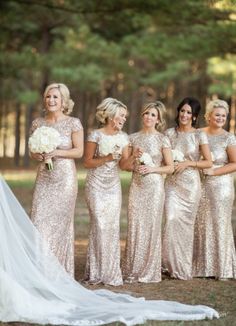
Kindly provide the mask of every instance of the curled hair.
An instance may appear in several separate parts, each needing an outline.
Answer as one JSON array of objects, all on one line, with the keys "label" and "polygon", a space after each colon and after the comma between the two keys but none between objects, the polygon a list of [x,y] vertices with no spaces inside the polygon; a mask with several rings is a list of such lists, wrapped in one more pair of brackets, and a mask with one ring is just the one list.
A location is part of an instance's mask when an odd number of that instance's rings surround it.
[{"label": "curled hair", "polygon": [[70,97],[70,93],[68,88],[65,84],[59,83],[53,83],[49,85],[45,89],[43,97],[44,97],[44,102],[49,90],[54,89],[58,89],[61,95],[62,99],[62,111],[64,114],[69,115],[72,111],[74,106],[74,102],[73,101]]},{"label": "curled hair", "polygon": [[177,115],[175,119],[177,126],[179,126],[179,113],[182,107],[186,104],[190,106],[191,107],[192,115],[192,126],[195,127],[197,123],[197,119],[199,115],[201,109],[201,105],[199,101],[195,98],[191,97],[186,97],[180,102],[177,108]]},{"label": "curled hair", "polygon": [[208,103],[206,107],[206,111],[204,116],[206,121],[209,121],[209,118],[214,109],[218,108],[222,108],[225,109],[227,116],[229,113],[229,107],[227,102],[223,100],[217,99],[209,102]]},{"label": "curled hair", "polygon": [[166,108],[164,104],[160,101],[158,101],[154,102],[148,103],[144,105],[141,111],[141,115],[143,118],[143,116],[147,110],[152,109],[152,108],[156,110],[158,114],[158,117],[159,121],[160,122],[156,123],[155,128],[157,130],[162,130],[165,128],[166,124],[166,122],[164,118],[164,114],[166,113]]},{"label": "curled hair", "polygon": [[97,106],[96,111],[96,118],[98,122],[102,125],[106,125],[108,121],[109,117],[111,119],[113,119],[119,110],[120,108],[124,108],[127,112],[127,108],[125,104],[118,100],[113,98],[106,98]]}]

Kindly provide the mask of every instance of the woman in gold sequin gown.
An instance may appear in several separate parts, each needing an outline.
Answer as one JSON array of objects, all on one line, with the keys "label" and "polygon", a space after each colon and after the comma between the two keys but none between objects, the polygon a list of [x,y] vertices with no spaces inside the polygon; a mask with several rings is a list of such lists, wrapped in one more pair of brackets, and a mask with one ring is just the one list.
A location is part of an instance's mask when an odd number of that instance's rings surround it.
[{"label": "woman in gold sequin gown", "polygon": [[194,254],[193,260],[194,276],[201,277],[215,277],[221,279],[236,278],[236,257],[234,241],[231,221],[234,196],[234,181],[232,173],[236,171],[236,139],[234,135],[227,132],[223,128],[226,122],[229,111],[227,103],[221,100],[215,100],[208,103],[205,116],[208,126],[203,129],[207,135],[214,165],[211,169],[207,169],[203,171],[205,175],[203,179],[203,190],[198,213],[197,215],[195,229]]},{"label": "woman in gold sequin gown", "polygon": [[[70,97],[68,88],[63,84],[51,84],[46,89],[44,95],[44,103],[46,114],[44,118],[37,118],[32,122],[31,133],[38,128],[42,126],[50,127],[55,129],[60,133],[61,143],[58,148],[49,154],[31,153],[31,157],[40,162],[39,166],[34,190],[31,214],[32,221],[43,237],[48,243],[52,251],[69,274],[74,275],[74,215],[75,203],[77,195],[77,179],[74,159],[82,157],[83,151],[83,129],[79,119],[67,116],[72,110],[74,104]],[[50,157],[53,161],[54,167],[52,171],[47,170],[45,163]]]},{"label": "woman in gold sequin gown", "polygon": [[[96,118],[102,124],[102,128],[92,131],[88,136],[85,148],[84,166],[89,169],[86,180],[85,192],[90,218],[90,231],[86,265],[85,280],[90,283],[102,283],[117,286],[123,284],[120,263],[120,245],[119,241],[120,233],[121,189],[118,167],[123,146],[128,145],[128,136],[121,131],[123,125],[126,120],[127,110],[126,106],[118,100],[111,98],[107,98],[97,107]],[[112,144],[115,139],[117,142],[116,149],[109,150],[109,144]],[[123,140],[122,145],[119,141]],[[106,151],[103,152],[105,146]]]},{"label": "woman in gold sequin gown", "polygon": [[[199,171],[200,168],[208,168],[212,165],[210,152],[207,137],[205,133],[194,128],[201,107],[199,101],[193,98],[185,98],[177,108],[177,117],[176,119],[177,127],[168,129],[166,133],[171,143],[172,150],[178,151],[184,155],[184,160],[180,162],[175,162],[175,171],[173,175],[166,177],[165,187],[166,195],[164,212],[165,218],[165,223],[163,235],[163,268],[168,271],[171,277],[186,280],[192,278],[192,262],[193,252],[194,224],[200,198],[201,186]],[[174,160],[176,161],[175,152],[173,152]],[[202,155],[203,159],[199,159]]]},{"label": "woman in gold sequin gown", "polygon": [[[129,193],[128,208],[128,226],[125,255],[123,266],[123,272],[125,281],[130,283],[135,282],[157,282],[161,281],[161,227],[164,202],[164,181],[163,174],[173,173],[174,168],[171,154],[170,143],[167,137],[156,130],[164,125],[163,113],[165,109],[164,105],[160,102],[155,103],[150,103],[144,106],[141,113],[143,126],[140,131],[130,135],[130,143],[133,150],[140,150],[143,155],[149,154],[151,161],[143,165],[135,164]],[[127,158],[133,160],[133,154]],[[140,160],[145,156],[141,156]]]}]

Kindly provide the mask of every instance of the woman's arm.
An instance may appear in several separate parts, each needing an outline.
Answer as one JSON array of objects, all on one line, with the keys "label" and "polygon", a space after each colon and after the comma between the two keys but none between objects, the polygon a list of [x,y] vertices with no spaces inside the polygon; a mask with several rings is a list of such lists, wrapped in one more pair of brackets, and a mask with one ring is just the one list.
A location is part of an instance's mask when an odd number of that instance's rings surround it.
[{"label": "woman's arm", "polygon": [[140,157],[143,153],[143,150],[139,147],[133,148],[132,146],[128,146],[128,144],[123,150],[121,159],[119,163],[120,168],[123,170],[130,171],[134,171],[136,163],[136,159]]},{"label": "woman's arm", "polygon": [[69,158],[73,159],[77,158],[81,158],[83,156],[84,146],[83,147],[84,140],[84,136],[83,129],[80,130],[72,133],[72,142],[73,148],[71,149],[65,150],[61,149],[57,149],[48,154],[44,154],[44,159],[46,160],[54,157]]},{"label": "woman's arm", "polygon": [[217,168],[204,169],[204,174],[208,175],[219,176],[226,174],[232,173],[236,171],[236,146],[229,146],[226,151],[229,159],[229,163],[221,167]]},{"label": "woman's arm", "polygon": [[106,156],[99,157],[95,157],[96,150],[97,146],[97,143],[88,141],[85,145],[84,165],[85,168],[95,168],[101,166],[107,162],[114,160],[112,154],[110,154]]},{"label": "woman's arm", "polygon": [[212,159],[210,149],[208,144],[204,144],[200,145],[200,151],[202,155],[203,159],[196,161],[187,160],[182,162],[178,162],[175,166],[175,173],[183,172],[186,168],[190,167],[199,169],[203,169],[212,167]]},{"label": "woman's arm", "polygon": [[158,166],[152,167],[144,165],[140,165],[138,168],[139,173],[142,174],[152,173],[165,174],[172,174],[174,171],[174,164],[172,156],[171,149],[169,148],[163,148],[162,153],[163,153],[164,161],[165,166]]}]

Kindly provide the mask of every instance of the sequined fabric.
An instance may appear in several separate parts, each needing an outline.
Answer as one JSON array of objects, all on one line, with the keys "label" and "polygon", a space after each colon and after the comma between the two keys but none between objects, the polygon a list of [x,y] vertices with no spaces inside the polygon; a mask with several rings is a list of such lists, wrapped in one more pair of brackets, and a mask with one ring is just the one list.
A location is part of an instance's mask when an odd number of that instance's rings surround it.
[{"label": "sequined fabric", "polygon": [[[164,179],[162,175],[155,173],[148,174],[143,176],[134,172],[132,178],[129,194],[128,209],[128,226],[125,255],[123,263],[123,269],[124,277],[127,282],[157,282],[161,281],[161,227],[164,202]],[[144,151],[149,153],[156,166],[162,166],[163,160],[162,149],[170,147],[170,143],[167,137],[160,133],[151,135],[147,135],[140,132],[130,135],[130,142],[133,147],[141,146]]]},{"label": "sequined fabric", "polygon": [[[164,212],[165,218],[165,224],[163,236],[163,267],[168,270],[172,277],[185,280],[192,278],[192,265],[193,249],[194,225],[200,198],[201,186],[199,171],[193,168],[187,168],[181,173],[166,177],[165,188],[166,195]],[[205,133],[199,130],[187,133],[179,132],[176,129],[172,128],[167,130],[166,134],[170,140],[172,149],[178,150],[182,152],[187,160],[198,161],[200,157],[199,145],[208,143],[207,137]]]},{"label": "sequined fabric", "polygon": [[[120,245],[119,241],[120,231],[121,192],[121,188],[119,176],[118,161],[110,161],[96,168],[89,169],[86,180],[85,192],[90,218],[90,228],[89,241],[86,266],[85,279],[91,283],[102,283],[116,286],[123,284],[120,265]],[[97,130],[88,135],[87,141],[93,142],[97,143],[97,151],[95,156],[99,155],[99,144],[104,137],[110,137]],[[122,131],[121,134],[125,135]]]},{"label": "sequined fabric", "polygon": [[[53,161],[54,168],[51,172],[47,170],[44,163],[40,163],[38,170],[34,191],[31,214],[32,221],[43,237],[48,243],[52,251],[69,274],[70,273],[73,277],[74,273],[74,211],[77,194],[77,179],[74,159],[55,158]],[[80,130],[82,126],[79,119],[69,117],[64,120],[51,124],[47,123],[44,118],[39,118],[33,121],[31,129],[31,134],[37,127],[45,126],[54,128],[60,133],[61,139],[61,145],[57,148],[64,149],[72,149],[72,141],[71,136],[73,132]]]},{"label": "sequined fabric", "polygon": [[[233,174],[227,174],[220,176],[205,176],[203,179],[203,190],[198,213],[196,218],[194,247],[193,268],[194,276],[205,277],[230,278],[236,278],[236,257],[234,241],[231,221],[234,196]],[[214,166],[219,167],[228,163],[228,157],[226,151],[228,146],[236,146],[236,141],[235,136],[225,131],[222,135],[208,135],[209,145],[214,158]]]}]

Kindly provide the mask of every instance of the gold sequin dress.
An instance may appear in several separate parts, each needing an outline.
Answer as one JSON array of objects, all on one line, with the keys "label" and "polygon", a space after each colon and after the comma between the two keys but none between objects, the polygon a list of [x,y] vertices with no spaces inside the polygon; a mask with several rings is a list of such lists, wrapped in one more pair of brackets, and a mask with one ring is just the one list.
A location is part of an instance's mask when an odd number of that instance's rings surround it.
[{"label": "gold sequin dress", "polygon": [[[89,169],[87,175],[85,188],[85,192],[90,218],[90,232],[86,266],[85,279],[91,283],[102,283],[117,286],[123,284],[120,263],[120,244],[119,240],[120,234],[121,191],[118,164],[118,160],[113,160],[98,167]],[[99,156],[99,144],[107,137],[113,137],[103,133],[98,130],[93,130],[88,136],[87,141],[97,143],[97,150],[95,156]],[[123,136],[127,134],[120,132]]]},{"label": "gold sequin dress", "polygon": [[[205,176],[203,179],[203,190],[195,227],[194,258],[193,262],[194,276],[205,277],[230,278],[236,278],[236,257],[234,241],[231,221],[234,196],[234,184],[233,173],[219,176]],[[228,163],[228,158],[226,150],[228,146],[236,146],[236,140],[235,136],[225,131],[222,135],[208,135],[210,149],[213,154],[214,166],[219,167]]]},{"label": "gold sequin dress", "polygon": [[[74,275],[74,215],[75,203],[77,195],[77,177],[74,159],[62,158],[54,158],[53,163],[54,169],[51,171],[47,170],[44,163],[40,163],[38,171],[33,196],[31,215],[32,221],[43,237],[48,243],[52,251],[59,261],[64,267],[69,274]],[[72,149],[72,133],[81,130],[82,126],[79,119],[71,117],[64,119],[53,124],[48,123],[44,118],[38,118],[32,122],[31,133],[37,128],[43,126],[51,127],[55,129],[60,133],[61,139],[61,143],[59,149]]]},{"label": "gold sequin dress", "polygon": [[[194,229],[194,225],[200,198],[201,192],[201,186],[200,175],[198,169],[188,168],[181,173],[167,176],[165,186],[166,195],[164,212],[165,218],[165,223],[163,235],[163,267],[168,270],[172,277],[185,280],[192,278],[192,263],[193,251]],[[179,132],[174,128],[170,128],[165,132],[171,143],[172,149],[178,150],[184,154],[185,159],[193,161],[198,161],[201,155],[200,150],[200,145],[208,143],[207,137],[205,133],[199,130],[187,133],[183,132]]]},{"label": "gold sequin dress", "polygon": [[[124,277],[127,282],[157,282],[161,281],[161,227],[164,203],[164,180],[163,176],[157,173],[151,173],[144,176],[134,172],[132,178],[129,194],[128,209],[128,226],[125,256],[123,263],[123,269]],[[163,165],[163,156],[162,152],[163,148],[170,148],[170,143],[167,137],[160,133],[149,135],[138,132],[130,135],[130,142],[133,147],[139,146],[152,157],[153,163],[157,166]]]}]

